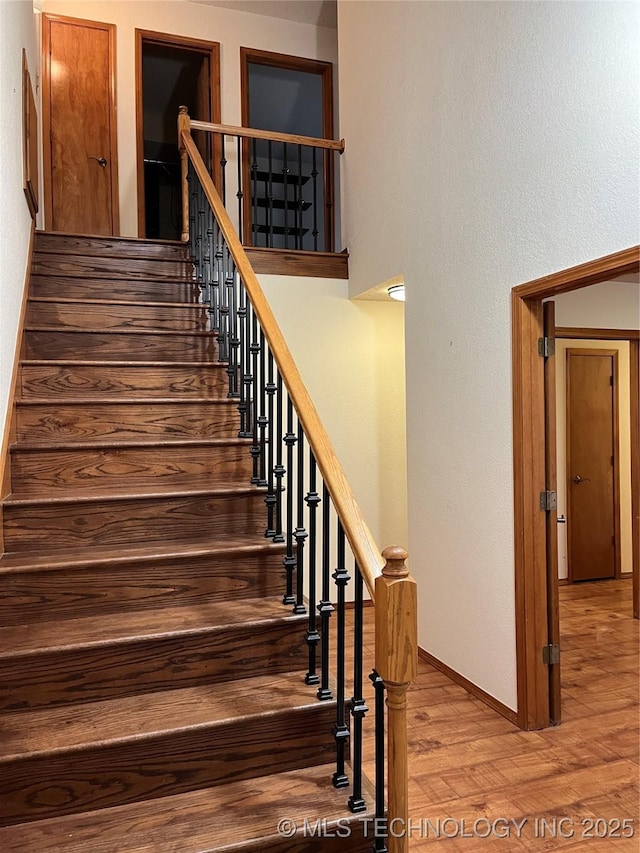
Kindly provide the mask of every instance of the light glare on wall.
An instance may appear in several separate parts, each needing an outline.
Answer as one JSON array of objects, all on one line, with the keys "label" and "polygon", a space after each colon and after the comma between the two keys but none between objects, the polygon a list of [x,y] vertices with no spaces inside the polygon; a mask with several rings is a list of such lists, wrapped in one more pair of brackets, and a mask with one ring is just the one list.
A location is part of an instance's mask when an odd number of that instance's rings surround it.
[{"label": "light glare on wall", "polygon": [[405,302],[405,288],[404,284],[398,284],[392,286],[388,288],[387,292],[389,297],[397,301]]}]

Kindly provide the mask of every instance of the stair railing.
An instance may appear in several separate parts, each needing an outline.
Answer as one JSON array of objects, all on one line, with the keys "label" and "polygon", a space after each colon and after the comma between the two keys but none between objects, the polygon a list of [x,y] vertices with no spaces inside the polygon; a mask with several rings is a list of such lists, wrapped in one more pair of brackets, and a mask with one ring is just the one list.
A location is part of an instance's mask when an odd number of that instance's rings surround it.
[{"label": "stair railing", "polygon": [[[315,690],[318,701],[336,699],[335,740],[335,770],[331,781],[335,788],[350,788],[347,806],[355,814],[375,808],[375,818],[363,820],[362,830],[373,839],[372,851],[406,853],[409,841],[407,718],[407,690],[417,670],[417,588],[405,564],[407,553],[400,547],[387,548],[381,555],[366,524],[300,374],[203,159],[191,135],[190,126],[203,130],[203,123],[190,122],[186,109],[181,107],[178,123],[183,193],[183,240],[189,244],[201,300],[208,308],[211,332],[217,337],[220,360],[227,364],[228,396],[238,401],[239,435],[249,440],[252,463],[251,483],[265,494],[265,537],[284,545],[283,604],[307,618],[308,669],[304,681]],[[370,678],[374,695],[374,733],[366,739],[363,726],[369,708],[365,699],[364,657],[371,645],[365,626],[365,587],[375,607],[374,662]],[[375,792],[367,792],[364,779],[365,747],[372,743]],[[347,549],[351,552],[353,570],[348,568]]]},{"label": "stair railing", "polygon": [[[334,155],[344,151],[344,141],[338,141],[190,120],[190,130],[196,134],[196,143],[213,177],[223,203],[232,217],[245,245],[262,248],[334,252],[335,237],[334,216]],[[238,205],[230,203],[234,195]]]}]

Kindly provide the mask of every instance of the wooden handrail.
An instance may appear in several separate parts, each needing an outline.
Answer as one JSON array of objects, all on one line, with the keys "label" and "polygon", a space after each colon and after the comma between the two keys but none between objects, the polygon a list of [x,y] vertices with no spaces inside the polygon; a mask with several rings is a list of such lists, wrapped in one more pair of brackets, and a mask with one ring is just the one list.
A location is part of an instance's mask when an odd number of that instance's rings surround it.
[{"label": "wooden handrail", "polygon": [[[186,157],[190,158],[248,294],[296,410],[324,481],[328,489],[371,598],[375,600],[375,584],[384,564],[382,557],[347,481],[328,436],[262,289],[207,169],[189,131],[189,116],[181,110],[178,121],[180,149],[183,175],[186,171]],[[198,130],[201,123],[191,122],[191,127]]]},{"label": "wooden handrail", "polygon": [[345,140],[334,140],[275,132],[250,128],[190,120],[190,126],[191,130],[207,131],[231,136],[235,136],[302,145],[339,151],[343,154],[345,147]]}]

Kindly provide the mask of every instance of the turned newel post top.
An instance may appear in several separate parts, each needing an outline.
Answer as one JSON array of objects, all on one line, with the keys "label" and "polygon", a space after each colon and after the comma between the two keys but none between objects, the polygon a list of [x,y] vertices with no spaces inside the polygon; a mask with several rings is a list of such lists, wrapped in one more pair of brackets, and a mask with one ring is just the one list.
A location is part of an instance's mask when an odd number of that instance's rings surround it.
[{"label": "turned newel post top", "polygon": [[184,105],[180,105],[179,108],[179,115],[188,115],[188,107]]},{"label": "turned newel post top", "polygon": [[389,578],[399,578],[408,577],[409,571],[405,563],[408,556],[408,552],[400,546],[389,546],[381,553],[386,562],[382,572],[383,576]]}]

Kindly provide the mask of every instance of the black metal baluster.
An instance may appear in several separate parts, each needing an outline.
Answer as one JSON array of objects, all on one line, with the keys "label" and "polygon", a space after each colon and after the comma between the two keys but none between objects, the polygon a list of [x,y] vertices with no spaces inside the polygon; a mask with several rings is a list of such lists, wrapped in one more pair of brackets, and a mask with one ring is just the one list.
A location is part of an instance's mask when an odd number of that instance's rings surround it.
[{"label": "black metal baluster", "polygon": [[283,167],[282,171],[283,175],[284,214],[284,246],[286,250],[288,247],[289,225],[288,185],[288,177],[289,171],[287,159],[287,143],[283,142]]},{"label": "black metal baluster", "polygon": [[297,614],[307,613],[304,603],[304,548],[307,535],[304,525],[304,450],[305,438],[302,424],[298,418],[297,443],[297,524],[294,534],[296,542],[296,601],[293,612]]},{"label": "black metal baluster", "polygon": [[246,438],[253,438],[253,434],[254,406],[252,392],[253,388],[253,375],[252,370],[253,366],[252,343],[253,313],[253,307],[248,298],[245,290],[246,306],[246,315],[244,323],[244,355],[242,379],[243,389],[242,404],[244,407],[244,428],[240,428],[239,437]]},{"label": "black metal baluster", "polygon": [[294,449],[297,439],[293,429],[293,403],[287,392],[287,431],[284,437],[287,458],[286,471],[287,480],[286,487],[286,554],[283,560],[285,571],[285,593],[283,597],[283,604],[295,605],[295,598],[293,594],[293,573],[296,563],[296,558],[293,551],[293,541],[294,537],[293,518],[294,456]]},{"label": "black metal baluster", "polygon": [[322,700],[334,698],[329,686],[330,669],[329,664],[330,644],[329,625],[331,615],[334,609],[330,599],[330,565],[331,505],[328,487],[323,482],[322,509],[322,587],[321,598],[317,608],[321,621],[320,631],[321,637],[321,683],[317,693],[317,699]]},{"label": "black metal baluster", "polygon": [[388,853],[386,843],[387,831],[386,827],[387,821],[385,802],[385,689],[382,679],[374,669],[369,677],[373,685],[375,694],[375,732],[374,736],[375,750],[375,821],[373,853]]},{"label": "black metal baluster", "polygon": [[352,742],[352,758],[353,782],[352,793],[348,801],[350,812],[357,813],[366,810],[366,803],[362,795],[362,739],[363,719],[368,709],[363,696],[363,633],[364,629],[363,618],[364,614],[363,597],[363,577],[356,562],[354,569],[355,585],[354,616],[354,632],[353,647],[354,651],[353,672],[353,695],[350,702],[350,710],[353,721]]},{"label": "black metal baluster", "polygon": [[272,149],[272,143],[270,139],[267,144],[268,146],[268,189],[267,193],[268,205],[268,213],[267,238],[264,243],[269,247],[273,247],[273,172]]},{"label": "black metal baluster", "polygon": [[252,199],[253,213],[251,230],[252,238],[252,245],[257,246],[257,239],[256,237],[258,225],[258,209],[257,186],[257,174],[258,170],[257,151],[257,141],[254,137],[251,142],[252,150],[252,162],[251,166],[252,180]]},{"label": "black metal baluster", "polygon": [[229,257],[229,251],[226,243],[222,243],[222,247],[219,271],[219,296],[220,300],[219,309],[219,318],[217,339],[219,344],[219,360],[222,362],[227,362],[229,358],[228,349],[228,328],[229,312],[227,278],[227,272]]},{"label": "black metal baluster", "polygon": [[243,200],[242,171],[241,137],[238,136],[237,141],[237,177],[238,187],[236,195],[238,200],[238,234],[242,241],[243,227],[242,229],[243,219]]},{"label": "black metal baluster", "polygon": [[267,454],[267,494],[265,498],[265,503],[267,507],[267,526],[264,537],[273,538],[276,532],[275,525],[275,514],[276,498],[274,482],[275,473],[274,468],[275,437],[274,432],[274,398],[277,388],[274,379],[274,359],[270,348],[267,357],[267,379],[265,387],[267,398],[267,419],[268,423]]},{"label": "black metal baluster", "polygon": [[248,314],[247,305],[247,295],[244,283],[239,276],[238,311],[238,366],[239,397],[238,410],[240,417],[240,427],[238,437],[247,437],[247,419],[248,407],[246,378],[247,364],[247,318]]},{"label": "black metal baluster", "polygon": [[203,258],[203,276],[200,285],[200,302],[204,305],[210,305],[211,274],[212,264],[211,265],[212,239],[212,213],[208,203],[205,207],[205,236]]},{"label": "black metal baluster", "polygon": [[222,181],[222,192],[221,194],[223,203],[226,208],[226,170],[227,160],[225,154],[225,134],[221,134],[221,156],[220,161]]},{"label": "black metal baluster", "polygon": [[251,343],[250,350],[251,354],[252,400],[252,440],[251,455],[253,462],[253,467],[251,483],[255,485],[259,484],[259,466],[260,454],[259,431],[259,407],[261,395],[259,392],[259,367],[260,345],[258,325],[258,320],[254,309],[252,311],[252,322]]},{"label": "black metal baluster", "polygon": [[316,623],[316,584],[317,510],[321,500],[316,488],[317,474],[317,464],[313,452],[310,447],[309,452],[309,490],[306,496],[305,501],[308,507],[309,524],[308,561],[308,627],[306,637],[309,655],[309,668],[305,678],[306,685],[318,685],[320,680],[316,670],[317,647],[320,639]]},{"label": "black metal baluster", "polygon": [[302,247],[302,159],[302,146],[297,144],[297,179],[295,185],[295,249],[301,249]]},{"label": "black metal baluster", "polygon": [[266,358],[266,342],[263,330],[260,327],[260,333],[259,337],[260,345],[259,368],[259,415],[258,419],[259,439],[259,469],[257,485],[264,487],[268,485],[266,477],[266,456],[267,430],[269,426],[269,421],[267,416],[266,401],[266,370],[265,366]]},{"label": "black metal baluster", "polygon": [[212,251],[213,255],[212,262],[213,267],[210,294],[209,310],[210,318],[210,326],[212,331],[219,332],[220,324],[220,263],[221,259],[220,242],[221,236],[219,227],[217,222],[214,218],[213,229],[213,247]]},{"label": "black metal baluster", "polygon": [[317,165],[317,150],[314,146],[312,150],[312,181],[313,203],[313,228],[312,232],[314,244],[314,251],[318,251],[318,227],[317,194],[317,178],[318,174]]},{"label": "black metal baluster", "polygon": [[336,718],[336,724],[333,731],[336,742],[336,769],[332,779],[334,787],[339,788],[348,786],[349,781],[345,771],[345,762],[346,748],[349,738],[349,729],[346,723],[345,706],[345,590],[350,578],[345,565],[345,534],[341,523],[338,518],[337,535],[337,566],[333,574],[337,590],[337,680],[336,689],[337,695]]},{"label": "black metal baluster", "polygon": [[276,462],[273,470],[275,479],[275,505],[274,510],[275,514],[273,542],[284,542],[282,526],[282,506],[283,478],[286,472],[283,463],[283,381],[279,370],[277,368],[276,393],[276,415],[275,432],[273,439],[276,450]]},{"label": "black metal baluster", "polygon": [[228,274],[226,285],[228,297],[228,357],[229,363],[227,368],[228,380],[228,397],[233,398],[239,397],[238,382],[238,350],[240,343],[238,332],[238,302],[236,270],[234,262],[229,252]]}]

